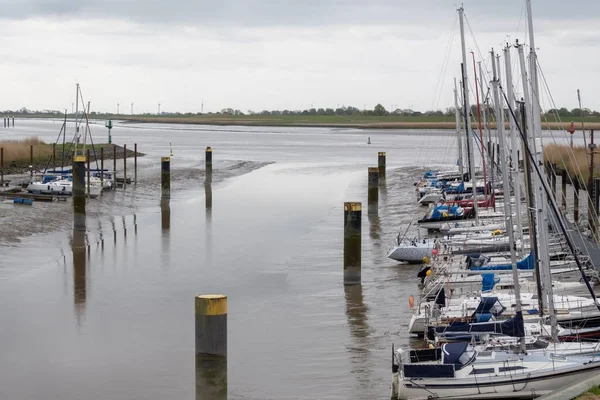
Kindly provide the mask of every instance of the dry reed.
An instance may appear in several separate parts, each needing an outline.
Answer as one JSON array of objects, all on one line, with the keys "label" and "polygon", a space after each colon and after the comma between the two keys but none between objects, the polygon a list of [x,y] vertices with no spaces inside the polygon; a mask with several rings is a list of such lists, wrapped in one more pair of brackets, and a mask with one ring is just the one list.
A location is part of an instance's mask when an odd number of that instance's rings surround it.
[{"label": "dry reed", "polygon": [[[564,145],[549,144],[549,145],[544,146],[544,160],[556,165],[558,170],[566,169],[571,177],[578,177],[581,183],[586,183],[589,178],[589,154],[584,146],[575,146],[571,149],[570,146]],[[600,161],[600,157],[595,157],[596,160]]]},{"label": "dry reed", "polygon": [[3,148],[5,165],[12,163],[21,164],[26,164],[30,162],[30,146],[33,146],[34,163],[43,160],[47,160],[52,154],[52,146],[47,144],[37,137],[18,140],[6,140],[0,141],[0,148]]}]

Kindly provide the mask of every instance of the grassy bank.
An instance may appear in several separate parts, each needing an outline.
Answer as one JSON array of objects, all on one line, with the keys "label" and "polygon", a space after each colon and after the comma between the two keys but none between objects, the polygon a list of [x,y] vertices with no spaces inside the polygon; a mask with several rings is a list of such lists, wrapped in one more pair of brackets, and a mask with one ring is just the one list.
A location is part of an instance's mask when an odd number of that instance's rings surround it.
[{"label": "grassy bank", "polygon": [[575,398],[575,400],[600,400],[600,387],[597,385],[588,390],[587,392]]},{"label": "grassy bank", "polygon": [[[29,165],[32,165],[34,170],[42,171],[47,168],[53,168],[53,145],[42,141],[38,138],[30,138],[22,140],[8,140],[0,141],[0,148],[3,149],[4,163],[4,174],[13,174],[29,172]],[[124,159],[124,147],[106,143],[94,144],[94,145],[79,146],[80,152],[83,147],[84,154],[90,149],[90,163],[100,158],[101,149],[104,151],[104,160],[111,160],[115,158]],[[56,145],[56,165],[58,168],[64,161],[64,165],[71,165],[72,156],[74,147],[67,143],[63,149],[62,143]],[[134,157],[134,152],[127,148],[127,157]],[[143,153],[137,152],[138,156],[143,156]]]}]

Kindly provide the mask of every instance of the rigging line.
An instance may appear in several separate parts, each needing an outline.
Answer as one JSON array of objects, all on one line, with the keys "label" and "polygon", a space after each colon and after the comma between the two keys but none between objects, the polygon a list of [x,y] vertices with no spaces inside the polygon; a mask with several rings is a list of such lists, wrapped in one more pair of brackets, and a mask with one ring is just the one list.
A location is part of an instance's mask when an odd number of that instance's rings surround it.
[{"label": "rigging line", "polygon": [[445,79],[446,73],[449,63],[449,56],[452,49],[453,39],[455,35],[458,18],[457,15],[454,20],[444,56],[444,59],[442,65],[442,70],[438,78],[435,91],[434,96],[432,103],[432,110],[436,110],[439,106],[441,99],[443,88],[443,84]]},{"label": "rigging line", "polygon": [[[535,173],[540,177],[540,183],[542,184],[547,201],[549,201],[552,210],[557,220],[562,233],[565,237],[569,249],[573,255],[578,268],[594,302],[594,303],[600,312],[600,305],[592,288],[583,270],[583,267],[573,244],[570,239],[565,225],[554,198],[546,180],[544,179],[539,167],[535,161],[535,159],[520,124],[517,125],[517,130],[522,140],[525,154],[523,154],[531,159],[531,166],[535,169]],[[512,118],[517,121],[516,114],[509,108],[510,113]],[[508,104],[508,99],[504,91],[500,88],[504,99]]]},{"label": "rigging line", "polygon": [[484,57],[478,45],[477,41],[470,25],[470,23],[466,13],[464,15],[466,23],[473,40],[476,49],[478,53],[478,55],[481,60],[485,60],[487,58],[485,57]]}]

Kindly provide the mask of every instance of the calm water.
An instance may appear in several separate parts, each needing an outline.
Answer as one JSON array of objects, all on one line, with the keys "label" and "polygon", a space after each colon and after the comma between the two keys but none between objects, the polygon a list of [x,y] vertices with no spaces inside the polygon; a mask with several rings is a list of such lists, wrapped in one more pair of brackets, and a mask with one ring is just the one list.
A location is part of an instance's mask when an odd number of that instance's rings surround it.
[{"label": "calm water", "polygon": [[[138,184],[88,202],[88,231],[85,238],[72,237],[72,202],[21,206],[0,203],[0,373],[0,399],[195,399],[194,342],[194,295],[202,293],[223,293],[229,295],[228,373],[230,399],[368,399],[388,397],[391,374],[391,344],[407,345],[408,296],[417,293],[416,267],[400,266],[385,257],[399,230],[423,212],[415,206],[412,184],[423,165],[454,163],[454,135],[443,132],[373,131],[280,128],[196,127],[181,125],[119,125],[113,129],[113,141],[133,147],[134,141],[147,156],[140,159]],[[342,283],[343,201],[363,201],[363,285],[345,289]],[[367,167],[377,165],[377,151],[387,151],[388,183],[381,191],[379,218],[366,218]],[[52,143],[58,134],[60,123],[49,121],[17,121],[18,127],[0,132],[0,138],[40,137]],[[160,207],[159,158],[169,154],[169,142],[173,148],[171,201]],[[214,179],[211,210],[206,208],[204,185],[204,149],[210,145],[214,152]],[[104,127],[92,127],[96,142],[106,141]],[[133,174],[132,159],[127,170]]]}]

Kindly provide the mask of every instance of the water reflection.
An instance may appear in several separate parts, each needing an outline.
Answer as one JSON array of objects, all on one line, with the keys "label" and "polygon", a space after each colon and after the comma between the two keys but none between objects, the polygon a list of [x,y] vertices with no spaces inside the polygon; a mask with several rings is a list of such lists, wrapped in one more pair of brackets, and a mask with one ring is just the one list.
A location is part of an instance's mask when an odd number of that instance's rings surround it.
[{"label": "water reflection", "polygon": [[346,305],[346,313],[351,340],[351,344],[348,348],[351,362],[351,374],[354,374],[359,383],[359,388],[368,387],[371,373],[368,367],[370,357],[370,341],[369,337],[370,331],[367,314],[369,310],[363,301],[363,293],[362,284],[357,285],[344,286]]},{"label": "water reflection", "polygon": [[161,228],[163,232],[163,234],[168,233],[168,232],[170,228],[171,217],[170,202],[168,198],[163,198],[160,203],[161,209]]},{"label": "water reflection", "polygon": [[205,186],[205,204],[207,220],[211,219],[212,209],[212,186],[210,183],[206,183]]},{"label": "water reflection", "polygon": [[86,270],[87,266],[85,231],[73,230],[71,246],[73,259],[73,292],[75,309],[78,320],[85,309],[87,290],[87,285]]},{"label": "water reflection", "polygon": [[195,356],[196,393],[195,400],[226,400],[228,391],[227,382],[227,357],[200,353]]},{"label": "water reflection", "polygon": [[370,234],[371,239],[374,241],[373,246],[379,248],[381,245],[380,241],[381,235],[381,228],[380,219],[378,215],[369,215],[368,218],[370,226],[369,232]]}]

